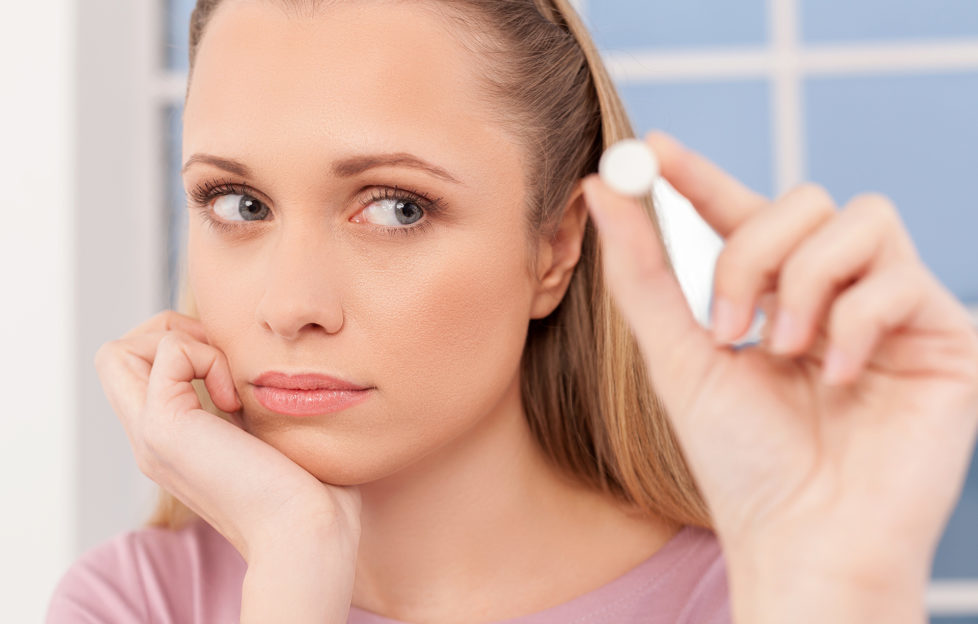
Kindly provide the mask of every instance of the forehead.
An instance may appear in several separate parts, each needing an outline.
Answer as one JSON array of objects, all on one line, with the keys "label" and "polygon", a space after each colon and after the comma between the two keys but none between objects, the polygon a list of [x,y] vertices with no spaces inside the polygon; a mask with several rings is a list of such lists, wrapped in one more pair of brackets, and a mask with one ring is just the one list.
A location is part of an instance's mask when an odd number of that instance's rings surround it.
[{"label": "forehead", "polygon": [[438,158],[452,158],[468,150],[501,148],[502,127],[491,120],[492,103],[485,100],[480,80],[480,60],[463,46],[451,29],[450,22],[431,8],[438,3],[367,0],[333,3],[315,12],[301,15],[283,10],[276,1],[228,1],[214,14],[199,45],[184,117],[184,157],[198,149],[246,150],[260,145],[264,152],[331,146],[345,151],[369,148],[399,150],[408,145]]}]

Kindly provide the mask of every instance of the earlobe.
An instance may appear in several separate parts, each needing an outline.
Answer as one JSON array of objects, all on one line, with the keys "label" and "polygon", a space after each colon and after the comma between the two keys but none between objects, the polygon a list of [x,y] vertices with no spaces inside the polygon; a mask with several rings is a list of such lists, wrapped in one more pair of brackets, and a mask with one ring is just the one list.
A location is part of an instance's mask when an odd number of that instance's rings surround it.
[{"label": "earlobe", "polygon": [[553,237],[542,237],[538,244],[537,284],[532,305],[531,318],[542,318],[550,314],[564,297],[574,270],[581,256],[581,248],[589,213],[585,201],[580,180],[575,185],[565,207],[561,220]]}]

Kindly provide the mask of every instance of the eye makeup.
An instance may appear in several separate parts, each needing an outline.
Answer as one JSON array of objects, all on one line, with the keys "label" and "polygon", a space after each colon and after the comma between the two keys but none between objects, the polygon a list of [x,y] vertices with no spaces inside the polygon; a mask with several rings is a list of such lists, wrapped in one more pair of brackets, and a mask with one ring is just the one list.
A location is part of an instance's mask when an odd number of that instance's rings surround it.
[{"label": "eye makeup", "polygon": [[[222,197],[230,195],[239,195],[249,200],[249,207],[258,204],[267,208],[267,204],[257,197],[261,194],[247,186],[227,178],[206,180],[195,185],[188,193],[191,204],[195,207],[208,226],[217,231],[224,233],[243,233],[254,228],[250,223],[268,221],[268,219],[248,219],[230,221],[216,217],[212,208],[214,202]],[[402,227],[374,225],[373,229],[391,238],[419,234],[428,230],[432,225],[431,218],[440,216],[445,209],[442,198],[432,198],[421,192],[394,186],[365,187],[366,194],[356,200],[366,209],[376,202],[391,201],[403,206],[412,205],[421,210],[423,219]]]}]

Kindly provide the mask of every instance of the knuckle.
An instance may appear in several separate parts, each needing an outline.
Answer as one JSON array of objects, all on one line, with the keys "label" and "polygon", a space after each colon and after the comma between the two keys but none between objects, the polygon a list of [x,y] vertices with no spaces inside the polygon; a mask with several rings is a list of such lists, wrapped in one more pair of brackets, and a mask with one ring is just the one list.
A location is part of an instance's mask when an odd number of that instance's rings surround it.
[{"label": "knuckle", "polygon": [[121,340],[111,340],[102,344],[96,351],[93,358],[93,363],[96,368],[101,368],[119,352],[121,348]]},{"label": "knuckle", "polygon": [[925,265],[915,261],[907,261],[905,260],[894,263],[890,270],[899,276],[899,282],[906,285],[921,287],[926,287],[933,279],[931,274]]},{"label": "knuckle", "polygon": [[96,368],[100,368],[102,363],[108,355],[108,350],[110,349],[108,341],[99,347],[94,354],[92,362]]},{"label": "knuckle", "polygon": [[835,200],[829,192],[824,186],[814,182],[806,181],[795,187],[794,191],[805,203],[822,207],[827,207],[834,210]]},{"label": "knuckle", "polygon": [[180,350],[183,344],[183,338],[173,331],[169,331],[162,335],[157,345],[157,352],[167,351],[167,352]]},{"label": "knuckle", "polygon": [[154,316],[154,320],[163,328],[167,330],[171,329],[175,325],[178,315],[173,309],[167,309],[159,312]]},{"label": "knuckle", "polygon": [[167,340],[173,344],[182,345],[195,340],[191,335],[184,331],[179,329],[170,329],[163,335]]},{"label": "knuckle", "polygon": [[163,318],[165,322],[165,327],[168,329],[175,327],[178,320],[179,315],[173,310],[168,309],[163,312]]},{"label": "knuckle", "polygon": [[168,331],[168,335],[172,336],[179,344],[187,344],[193,342],[198,342],[196,338],[192,335],[184,330],[178,329],[173,329]]},{"label": "knuckle", "polygon": [[813,284],[813,280],[817,280],[819,263],[812,253],[800,250],[787,258],[782,267],[779,277],[779,289],[788,292],[793,292],[797,285],[806,290],[810,290]]},{"label": "knuckle", "polygon": [[169,350],[183,352],[189,356],[192,353],[200,353],[204,352],[210,348],[210,346],[199,342],[195,337],[188,333],[180,330],[169,330],[163,337]]},{"label": "knuckle", "polygon": [[890,198],[883,194],[878,192],[864,192],[854,196],[850,203],[852,209],[867,213],[869,215],[882,221],[897,223],[900,221],[899,213],[895,205]]}]

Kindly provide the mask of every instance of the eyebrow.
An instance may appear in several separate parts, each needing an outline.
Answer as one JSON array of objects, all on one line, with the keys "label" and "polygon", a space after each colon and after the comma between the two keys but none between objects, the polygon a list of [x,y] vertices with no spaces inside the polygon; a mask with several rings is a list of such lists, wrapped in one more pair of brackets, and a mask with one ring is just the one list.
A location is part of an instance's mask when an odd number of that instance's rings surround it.
[{"label": "eyebrow", "polygon": [[[347,158],[334,162],[332,168],[333,174],[342,177],[351,177],[371,169],[385,166],[396,167],[403,167],[421,170],[446,181],[458,184],[463,184],[444,169],[409,153],[399,152],[397,153],[362,155]],[[183,166],[181,173],[185,173],[190,166],[196,163],[206,163],[243,177],[251,177],[251,168],[238,161],[203,153],[196,153],[189,158]]]}]

